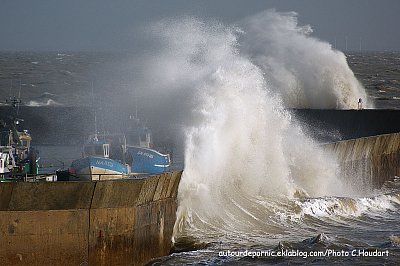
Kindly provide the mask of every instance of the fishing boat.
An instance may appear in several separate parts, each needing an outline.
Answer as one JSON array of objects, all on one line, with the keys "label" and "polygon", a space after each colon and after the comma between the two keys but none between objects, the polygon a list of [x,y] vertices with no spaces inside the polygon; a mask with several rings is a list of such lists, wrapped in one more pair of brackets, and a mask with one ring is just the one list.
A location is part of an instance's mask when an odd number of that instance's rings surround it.
[{"label": "fishing boat", "polygon": [[[31,142],[32,138],[27,129],[19,130],[20,122],[24,121],[18,117],[17,119],[18,111],[14,114],[12,110],[10,113],[0,119],[0,175],[2,179],[18,180],[29,175],[38,175],[38,159],[35,150],[31,149]],[[7,100],[5,103],[18,110],[19,105],[21,103],[20,99],[14,98]]]},{"label": "fishing boat", "polygon": [[135,174],[156,174],[164,172],[169,171],[171,164],[170,155],[161,153],[153,148],[153,143],[151,130],[140,122],[140,120],[131,118],[130,122],[125,134],[127,142],[126,147],[126,151],[130,159],[129,163],[131,168],[131,172]]},{"label": "fishing boat", "polygon": [[[140,175],[156,174],[168,171],[171,164],[169,154],[163,154],[153,148],[152,134],[149,128],[143,125],[137,117],[137,105],[135,116],[129,116],[129,120],[121,134],[98,134],[96,109],[94,107],[94,134],[90,136],[84,145],[83,158],[73,161],[69,173],[79,179],[100,180],[105,179],[124,178],[128,176],[136,177]],[[92,85],[92,101],[95,102],[94,97],[93,82]]]},{"label": "fishing boat", "polygon": [[93,134],[86,140],[83,149],[83,157],[72,162],[69,172],[71,176],[70,180],[102,180],[119,178],[123,178],[141,175],[157,174],[169,171],[171,162],[169,154],[164,154],[158,151],[153,148],[152,134],[150,129],[142,124],[136,119],[131,119],[130,126],[127,127],[125,133],[117,134]]},{"label": "fishing boat", "polygon": [[[59,178],[64,179],[64,175],[66,175],[68,180],[103,180],[124,178],[127,177],[130,172],[129,166],[125,163],[126,143],[125,137],[119,134],[109,135],[99,135],[97,127],[97,117],[96,110],[94,107],[94,134],[89,136],[85,142],[83,148],[83,157],[72,162],[70,169],[65,174],[64,171],[56,173]],[[94,104],[94,88],[93,81],[91,85],[92,93],[92,104]]]},{"label": "fishing boat", "polygon": [[71,177],[70,180],[74,180],[74,178],[78,180],[103,180],[125,178],[130,173],[130,169],[129,165],[125,163],[125,137],[122,135],[107,135],[99,136],[96,134],[89,136],[83,147],[83,157],[72,162],[69,172]]}]

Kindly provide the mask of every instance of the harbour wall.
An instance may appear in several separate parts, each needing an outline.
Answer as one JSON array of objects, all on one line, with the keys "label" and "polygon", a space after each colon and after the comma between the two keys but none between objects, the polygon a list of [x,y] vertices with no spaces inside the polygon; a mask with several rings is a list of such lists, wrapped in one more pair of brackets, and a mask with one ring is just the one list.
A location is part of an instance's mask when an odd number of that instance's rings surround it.
[{"label": "harbour wall", "polygon": [[[322,141],[329,142],[385,134],[400,132],[400,110],[375,109],[353,110],[309,109],[289,109],[289,111],[296,119],[308,134],[317,139]],[[93,108],[87,107],[30,107],[22,106],[19,110],[19,116],[25,120],[21,124],[20,129],[29,129],[33,138],[33,144],[79,144],[83,143],[85,137],[94,132],[94,112]],[[124,108],[116,106],[103,106],[101,110],[97,110],[97,115],[98,129],[101,133],[105,127],[106,131],[112,129],[114,133],[121,131],[125,128],[130,115],[136,112],[128,108]],[[171,123],[173,126],[173,118],[164,120],[165,126],[157,119],[158,123],[148,125],[153,131],[155,140],[162,143],[168,141],[163,139],[166,136],[172,136],[166,131],[171,130]],[[0,108],[0,119],[6,119],[14,110],[4,106]],[[145,116],[140,118],[146,120]]]},{"label": "harbour wall", "polygon": [[393,133],[347,140],[332,143],[324,145],[324,148],[334,153],[340,166],[341,174],[345,181],[353,184],[353,187],[357,187],[361,190],[372,189],[381,187],[386,181],[391,180],[396,176],[400,176],[400,133]]},{"label": "harbour wall", "polygon": [[182,172],[172,172],[153,176],[145,179],[133,179],[86,182],[34,182],[0,183],[0,265],[142,265],[153,258],[170,254],[172,233],[176,217],[177,201],[177,192]]}]

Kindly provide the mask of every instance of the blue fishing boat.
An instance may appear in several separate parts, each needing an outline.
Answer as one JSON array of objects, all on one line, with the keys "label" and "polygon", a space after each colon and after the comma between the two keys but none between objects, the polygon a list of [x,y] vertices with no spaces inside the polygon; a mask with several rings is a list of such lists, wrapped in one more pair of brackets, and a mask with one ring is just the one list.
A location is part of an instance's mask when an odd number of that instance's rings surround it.
[{"label": "blue fishing boat", "polygon": [[84,145],[83,154],[83,158],[78,159],[73,161],[69,170],[72,177],[81,180],[100,180],[115,179],[127,177],[130,172],[130,167],[124,162],[124,155],[126,152],[124,147],[125,139],[123,135],[104,135],[100,137],[96,134],[90,136]]},{"label": "blue fishing boat", "polygon": [[171,162],[169,154],[164,154],[154,149],[153,148],[152,134],[150,129],[142,124],[140,122],[138,119],[131,119],[130,125],[127,129],[125,134],[126,136],[126,142],[127,162],[131,168],[131,172],[135,174],[155,174],[165,172],[170,170]]},{"label": "blue fishing boat", "polygon": [[[103,180],[124,178],[127,177],[130,172],[130,166],[125,162],[126,146],[126,141],[125,136],[120,134],[106,135],[107,134],[100,135],[98,134],[96,109],[94,109],[94,134],[89,136],[87,140],[85,141],[83,149],[83,158],[79,159],[73,161],[68,172],[68,179],[72,181],[74,177],[80,180]],[[92,81],[92,93],[93,101],[94,103],[93,83]]]},{"label": "blue fishing boat", "polygon": [[95,127],[95,134],[90,136],[84,145],[83,158],[73,161],[69,173],[80,179],[97,180],[119,178],[130,176],[156,174],[169,171],[171,163],[169,154],[164,154],[154,149],[153,148],[152,134],[149,128],[143,125],[139,120],[130,116],[127,125],[121,134],[98,134],[97,127],[96,111],[94,115]]}]

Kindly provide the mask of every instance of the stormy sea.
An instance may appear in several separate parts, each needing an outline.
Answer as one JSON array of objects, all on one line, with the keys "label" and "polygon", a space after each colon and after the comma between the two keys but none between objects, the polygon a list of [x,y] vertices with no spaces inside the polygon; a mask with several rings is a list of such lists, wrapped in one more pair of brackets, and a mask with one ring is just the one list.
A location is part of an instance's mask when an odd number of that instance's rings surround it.
[{"label": "stormy sea", "polygon": [[[47,167],[68,167],[71,161],[81,154],[80,146],[85,136],[93,131],[92,111],[96,110],[100,130],[114,131],[122,125],[113,124],[123,117],[135,113],[152,128],[156,145],[165,146],[174,151],[174,169],[184,169],[178,195],[179,204],[173,238],[174,248],[170,255],[153,261],[155,265],[216,264],[241,265],[322,265],[333,264],[364,265],[398,265],[400,258],[400,178],[394,177],[378,188],[362,187],[356,182],[345,182],[334,156],[322,148],[321,143],[307,132],[292,114],[291,109],[357,109],[361,100],[363,108],[400,109],[400,52],[338,51],[327,42],[312,37],[312,27],[298,24],[296,14],[266,11],[233,25],[187,17],[164,20],[149,26],[149,38],[154,38],[154,46],[140,54],[127,52],[112,53],[74,52],[0,52],[0,87],[3,98],[22,98],[19,115],[35,112],[23,122],[32,126],[33,145],[39,150],[43,165]],[[2,107],[3,114],[8,107]]]}]

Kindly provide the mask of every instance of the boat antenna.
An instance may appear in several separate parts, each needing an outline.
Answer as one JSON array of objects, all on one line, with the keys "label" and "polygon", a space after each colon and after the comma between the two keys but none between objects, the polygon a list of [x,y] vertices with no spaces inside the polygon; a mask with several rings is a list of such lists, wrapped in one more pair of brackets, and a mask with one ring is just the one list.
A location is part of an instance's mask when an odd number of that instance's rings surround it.
[{"label": "boat antenna", "polygon": [[17,125],[19,122],[20,121],[24,121],[22,120],[17,118],[19,110],[19,107],[21,102],[20,98],[21,88],[21,80],[20,82],[19,94],[18,98],[14,95],[12,98],[11,94],[11,90],[12,86],[11,84],[10,93],[10,98],[8,99],[6,99],[6,104],[9,104],[13,107],[14,111],[16,107],[17,108],[16,117],[13,118],[14,121]]},{"label": "boat antenna", "polygon": [[92,100],[92,106],[94,113],[94,125],[95,135],[95,139],[97,139],[97,118],[96,109],[94,105],[94,89],[93,80],[91,83]]},{"label": "boat antenna", "polygon": [[21,78],[19,81],[20,85],[19,83],[19,91],[17,101],[17,112],[16,114],[18,118],[19,112],[19,111],[21,100],[20,101],[21,97],[20,99],[21,95],[21,88],[22,84],[21,83]]},{"label": "boat antenna", "polygon": [[12,90],[13,84],[13,80],[11,80],[10,90],[9,95],[9,99],[13,98],[12,97]]}]

